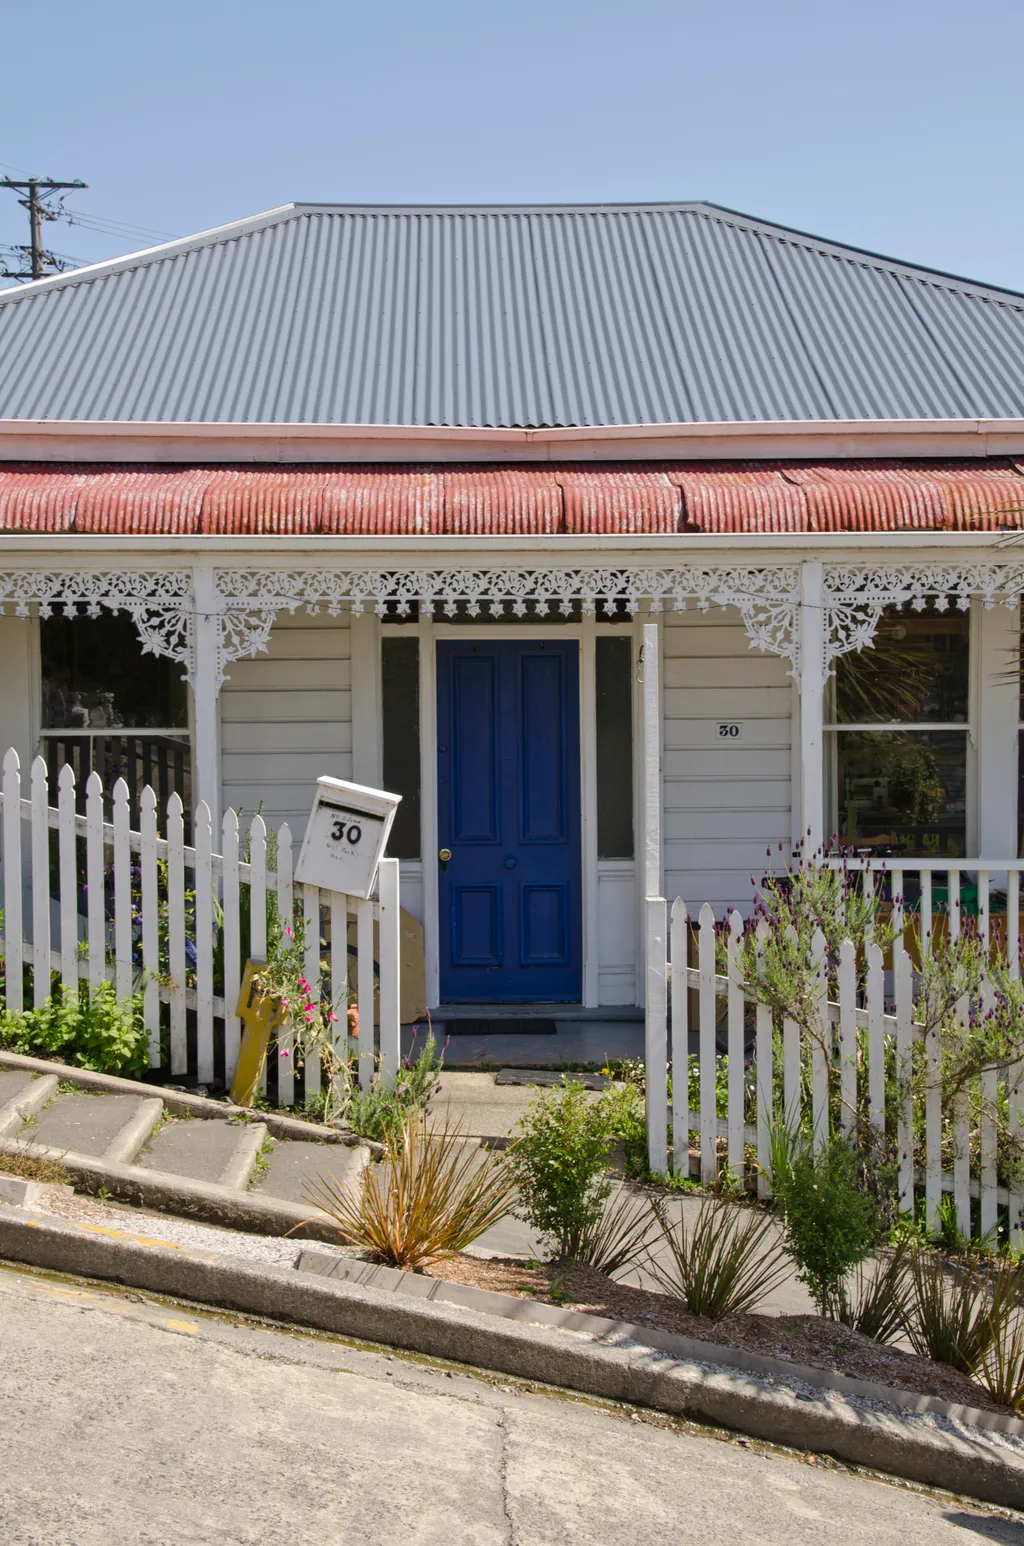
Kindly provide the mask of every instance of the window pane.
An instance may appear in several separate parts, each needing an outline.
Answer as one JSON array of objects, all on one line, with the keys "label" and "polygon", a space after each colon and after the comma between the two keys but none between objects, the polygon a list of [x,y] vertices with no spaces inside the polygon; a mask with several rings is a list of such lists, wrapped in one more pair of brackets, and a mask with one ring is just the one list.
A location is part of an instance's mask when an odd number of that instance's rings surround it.
[{"label": "window pane", "polygon": [[402,796],[388,843],[387,855],[403,859],[421,858],[420,816],[419,641],[417,637],[387,637],[382,640],[382,696],[383,780],[385,789]]},{"label": "window pane", "polygon": [[926,857],[963,856],[966,851],[966,734],[959,732],[917,733],[895,732],[835,733],[838,801],[836,829],[842,843],[855,849]]},{"label": "window pane", "polygon": [[596,679],[598,851],[599,858],[632,858],[634,854],[633,818],[632,685],[632,651],[630,638],[602,637],[596,639]]},{"label": "window pane", "polygon": [[143,652],[133,621],[126,616],[105,612],[95,619],[87,617],[41,619],[40,629],[43,699],[42,728],[107,729],[111,728],[188,727],[187,694],[180,663]]},{"label": "window pane", "polygon": [[835,681],[835,720],[841,723],[900,722],[966,722],[968,713],[968,669],[969,615],[952,611],[938,613],[932,607],[920,614],[908,607],[886,609],[877,629],[873,646],[838,658]]}]

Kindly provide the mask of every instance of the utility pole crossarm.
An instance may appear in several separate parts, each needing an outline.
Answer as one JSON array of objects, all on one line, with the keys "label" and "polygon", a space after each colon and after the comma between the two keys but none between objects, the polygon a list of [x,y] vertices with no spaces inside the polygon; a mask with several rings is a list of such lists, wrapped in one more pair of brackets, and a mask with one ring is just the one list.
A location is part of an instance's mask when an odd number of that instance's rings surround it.
[{"label": "utility pole crossarm", "polygon": [[19,199],[19,204],[28,211],[30,223],[30,246],[26,251],[30,261],[30,272],[13,272],[5,267],[0,272],[0,277],[24,279],[37,279],[45,277],[47,265],[60,272],[60,262],[42,247],[42,225],[44,220],[56,220],[59,214],[47,206],[44,200],[57,191],[87,188],[87,184],[81,180],[61,181],[48,178],[32,178],[22,181],[5,177],[0,179],[0,187],[26,193],[26,197]]}]

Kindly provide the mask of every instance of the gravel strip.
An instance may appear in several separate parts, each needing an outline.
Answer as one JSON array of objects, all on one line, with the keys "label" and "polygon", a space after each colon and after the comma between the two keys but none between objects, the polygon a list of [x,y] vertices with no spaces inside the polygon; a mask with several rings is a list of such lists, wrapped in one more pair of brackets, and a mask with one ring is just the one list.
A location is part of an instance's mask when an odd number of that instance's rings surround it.
[{"label": "gravel strip", "polygon": [[[980,1428],[941,1414],[912,1412],[887,1401],[844,1392],[833,1391],[798,1379],[743,1371],[742,1378],[760,1391],[786,1390],[800,1399],[820,1404],[835,1411],[854,1409],[882,1414],[927,1431],[945,1433],[963,1440],[999,1445],[1012,1453],[1018,1459],[1024,1460],[1024,1439],[997,1429]],[[654,1352],[643,1342],[623,1336],[597,1336],[585,1331],[570,1331],[571,1335],[606,1346],[614,1346],[626,1351],[641,1351],[656,1358],[663,1357],[690,1369],[698,1370],[710,1376],[725,1375],[736,1379],[738,1371],[734,1367],[691,1359],[673,1359],[671,1354]]]},{"label": "gravel strip", "polygon": [[[67,1193],[61,1188],[49,1189],[38,1209],[75,1222],[123,1229],[127,1233],[160,1240],[189,1249],[233,1256],[264,1264],[293,1267],[305,1242],[292,1238],[264,1235],[229,1229],[112,1202],[102,1202],[84,1195]],[[318,1250],[333,1252],[338,1248],[318,1242]]]}]

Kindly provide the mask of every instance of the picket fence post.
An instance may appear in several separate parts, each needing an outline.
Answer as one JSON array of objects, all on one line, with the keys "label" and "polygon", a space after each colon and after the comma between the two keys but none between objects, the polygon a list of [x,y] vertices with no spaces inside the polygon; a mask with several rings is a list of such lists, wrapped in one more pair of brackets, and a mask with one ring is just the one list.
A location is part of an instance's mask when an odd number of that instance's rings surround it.
[{"label": "picket fence post", "polygon": [[688,918],[686,908],[681,898],[676,898],[671,907],[670,922],[670,980],[672,1093],[673,1171],[685,1179],[689,1178],[689,1133],[690,1129],[689,1086]]},{"label": "picket fence post", "polygon": [[667,903],[662,897],[647,896],[645,904],[645,926],[647,946],[647,965],[645,991],[645,1039],[646,1107],[649,1168],[657,1174],[665,1173],[667,1163],[667,1062],[668,1050],[667,1027]]},{"label": "picket fence post", "polygon": [[740,957],[744,922],[738,911],[732,910],[729,916],[729,934],[727,950],[728,983],[727,996],[727,1034],[728,1068],[727,1101],[728,1163],[730,1170],[737,1174],[742,1171],[744,1156],[744,1002]]},{"label": "picket fence post", "polygon": [[23,1008],[23,925],[22,892],[23,878],[20,762],[16,751],[12,748],[5,754],[3,766],[4,917],[4,930],[6,965],[6,1002],[9,1009],[19,1011]]},{"label": "picket fence post", "polygon": [[167,809],[167,876],[168,942],[170,989],[170,1032],[171,1071],[173,1075],[187,1072],[186,969],[183,805],[180,797],[175,791],[169,798]]},{"label": "picket fence post", "polygon": [[223,963],[225,1085],[230,1088],[236,1068],[240,1044],[241,1024],[236,1012],[240,988],[241,968],[239,850],[239,824],[236,812],[230,808],[225,812],[222,822],[222,877]]},{"label": "picket fence post", "polygon": [[51,940],[50,917],[48,797],[47,770],[45,760],[38,756],[33,763],[31,773],[31,875],[33,930],[31,959],[33,968],[33,1004],[39,1009],[50,995],[50,956]]},{"label": "picket fence post", "polygon": [[58,777],[58,876],[60,931],[61,986],[65,1002],[78,994],[78,960],[77,953],[78,931],[75,812],[75,780],[73,768],[68,764],[63,764]]},{"label": "picket fence post", "polygon": [[86,784],[86,864],[88,980],[90,991],[95,990],[106,979],[105,864],[104,823],[102,782],[95,768],[89,775]]},{"label": "picket fence post", "polygon": [[149,1035],[149,1062],[151,1067],[159,1067],[161,1062],[159,994],[157,976],[160,968],[159,953],[159,920],[157,826],[157,802],[154,790],[146,785],[140,797],[140,862],[142,962],[145,979],[143,994],[144,1021]]},{"label": "picket fence post", "polygon": [[400,1064],[400,862],[394,858],[384,858],[380,861],[378,883],[379,911],[379,1066],[381,1078],[391,1083],[397,1076]]},{"label": "picket fence post", "polygon": [[[759,1197],[771,1196],[770,1166],[771,1154],[771,1128],[774,1118],[774,1058],[772,1014],[768,1006],[758,1002],[756,1010],[756,1042],[755,1055],[758,1169],[757,1185]],[[769,929],[766,920],[761,919],[755,929],[758,961],[763,964]]]},{"label": "picket fence post", "polygon": [[717,1059],[716,1033],[717,1023],[715,936],[715,917],[710,905],[706,903],[700,909],[698,929],[699,1020],[700,1157],[701,1179],[706,1184],[715,1181],[718,1172],[717,1151]]}]

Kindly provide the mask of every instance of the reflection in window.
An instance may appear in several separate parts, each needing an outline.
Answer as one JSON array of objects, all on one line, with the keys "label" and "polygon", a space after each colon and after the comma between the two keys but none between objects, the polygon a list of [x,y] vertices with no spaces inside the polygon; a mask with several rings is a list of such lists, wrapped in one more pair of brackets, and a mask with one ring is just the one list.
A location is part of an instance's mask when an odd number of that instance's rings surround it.
[{"label": "reflection in window", "polygon": [[876,853],[911,854],[921,857],[963,856],[966,851],[966,735],[956,732],[861,732],[836,735],[837,832],[843,845]]},{"label": "reflection in window", "polygon": [[969,615],[954,612],[914,612],[910,607],[885,609],[872,646],[838,658],[834,688],[835,721],[842,723],[930,722],[947,723],[967,722],[968,710]]},{"label": "reflection in window", "polygon": [[634,854],[632,722],[632,642],[628,637],[599,636],[596,641],[597,829],[599,858],[632,858]]},{"label": "reflection in window", "polygon": [[[969,616],[953,610],[938,610],[934,602],[925,611],[889,607],[881,618],[873,646],[839,659],[831,690],[832,722],[826,739],[831,761],[832,827],[842,845],[870,854],[949,858],[966,853],[967,731],[969,708]],[[846,724],[879,729],[844,730]],[[885,727],[906,724],[906,730]]]},{"label": "reflection in window", "polygon": [[41,619],[40,627],[42,678],[42,728],[99,731],[127,728],[186,728],[188,721],[186,688],[180,663],[143,652],[134,623],[128,616],[104,612],[97,618],[82,617]]},{"label": "reflection in window", "polygon": [[382,661],[382,771],[385,789],[402,796],[388,842],[387,855],[403,859],[419,859],[421,855],[420,803],[421,795],[419,700],[419,641],[417,637],[386,637],[381,641]]}]

